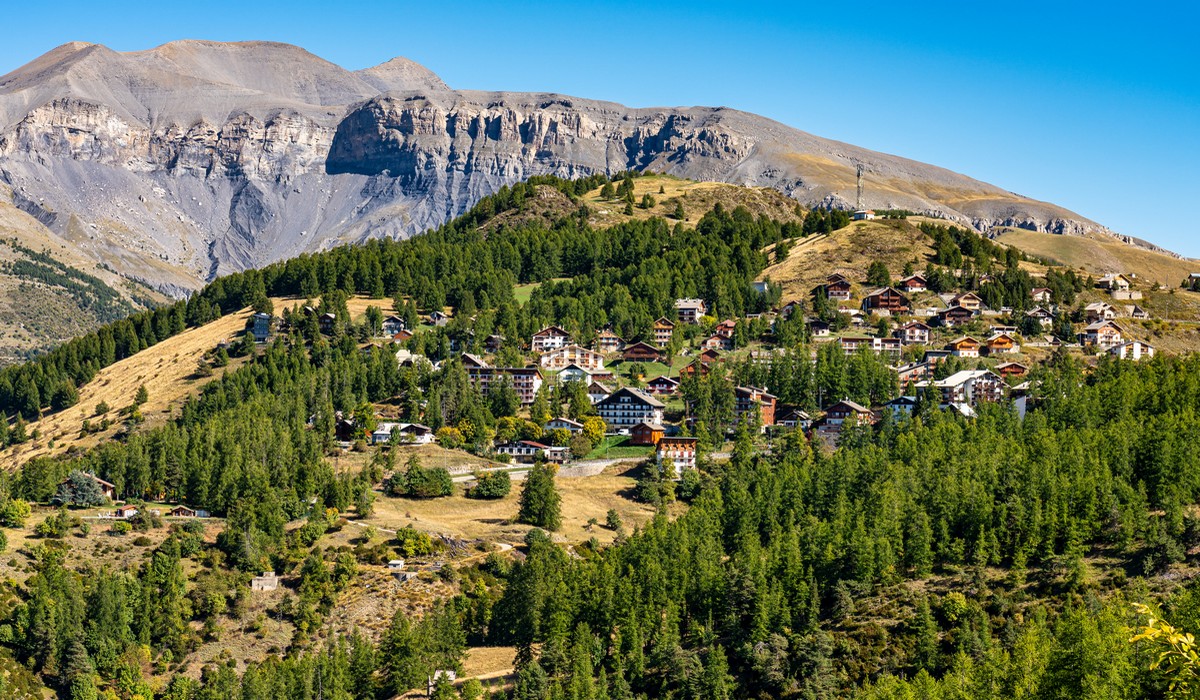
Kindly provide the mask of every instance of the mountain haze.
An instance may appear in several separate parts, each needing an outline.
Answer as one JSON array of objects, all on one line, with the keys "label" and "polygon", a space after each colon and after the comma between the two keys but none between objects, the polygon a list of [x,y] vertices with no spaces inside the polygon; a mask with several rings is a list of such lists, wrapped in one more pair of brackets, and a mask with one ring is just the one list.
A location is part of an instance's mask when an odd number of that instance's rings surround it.
[{"label": "mountain haze", "polygon": [[144,51],[117,52],[97,44],[67,43],[0,79],[0,193],[80,252],[168,293],[183,293],[216,275],[375,236],[408,236],[447,221],[498,188],[542,173],[573,177],[635,169],[658,171],[688,178],[776,188],[804,205],[853,206],[857,166],[866,170],[866,207],[901,208],[945,217],[987,231],[1003,226],[1063,234],[1107,234],[1105,227],[1055,205],[1029,199],[945,169],[817,137],[759,116],[725,108],[630,108],[618,104],[552,94],[453,90],[426,68],[401,57],[361,71],[346,70],[292,45],[262,42],[177,41]]}]

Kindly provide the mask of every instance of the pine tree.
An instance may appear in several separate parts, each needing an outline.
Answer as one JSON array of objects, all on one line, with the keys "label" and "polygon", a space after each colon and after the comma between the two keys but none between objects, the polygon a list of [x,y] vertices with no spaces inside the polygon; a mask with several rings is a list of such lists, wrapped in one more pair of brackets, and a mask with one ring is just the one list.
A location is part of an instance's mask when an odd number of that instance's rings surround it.
[{"label": "pine tree", "polygon": [[530,470],[524,482],[519,501],[518,522],[528,524],[551,531],[557,531],[561,526],[561,497],[557,490],[554,480],[555,466],[544,463],[540,458]]}]

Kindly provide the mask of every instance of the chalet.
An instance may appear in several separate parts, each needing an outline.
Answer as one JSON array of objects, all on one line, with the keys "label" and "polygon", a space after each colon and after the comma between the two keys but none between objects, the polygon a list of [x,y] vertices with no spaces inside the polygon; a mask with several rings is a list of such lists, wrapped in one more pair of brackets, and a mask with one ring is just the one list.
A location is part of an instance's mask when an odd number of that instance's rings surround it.
[{"label": "chalet", "polygon": [[598,381],[593,380],[588,386],[588,396],[591,403],[595,405],[612,394],[612,390],[604,384]]},{"label": "chalet", "polygon": [[382,422],[377,424],[376,428],[371,435],[371,443],[377,445],[388,443],[394,435],[401,444],[431,444],[434,440],[434,434],[431,428],[421,424],[397,422]]},{"label": "chalet", "polygon": [[901,290],[907,293],[914,293],[925,292],[927,289],[927,279],[921,274],[915,274],[904,278],[899,281],[898,285]]},{"label": "chalet", "polygon": [[270,314],[259,312],[252,315],[252,325],[250,331],[256,343],[265,343],[270,335],[273,318]]},{"label": "chalet", "polygon": [[977,340],[969,336],[965,336],[955,339],[948,343],[946,347],[954,356],[961,358],[976,358],[980,356],[981,343]]},{"label": "chalet", "polygon": [[1035,308],[1027,312],[1026,316],[1037,321],[1042,328],[1049,328],[1053,325],[1054,317],[1052,313],[1041,307],[1035,307]]},{"label": "chalet", "polygon": [[1140,341],[1135,340],[1116,345],[1108,349],[1107,353],[1120,359],[1125,359],[1133,361],[1138,361],[1144,358],[1153,358],[1156,352],[1154,347]]},{"label": "chalet", "polygon": [[274,571],[265,571],[261,575],[251,579],[251,589],[255,591],[272,591],[277,589],[279,585],[279,579]]},{"label": "chalet", "polygon": [[779,427],[796,429],[807,430],[811,427],[812,421],[808,413],[797,408],[792,407],[777,413],[775,425]]},{"label": "chalet", "polygon": [[461,356],[461,361],[464,367],[468,369],[468,373],[473,368],[489,368],[490,366],[487,362],[478,356],[470,353],[463,353]]},{"label": "chalet", "polygon": [[894,336],[906,344],[928,344],[931,336],[931,328],[923,322],[913,320],[905,324],[895,331]]},{"label": "chalet", "polygon": [[720,361],[723,361],[721,354],[717,350],[709,348],[711,349],[706,349],[697,355],[697,359],[702,362],[709,364]]},{"label": "chalet", "polygon": [[790,318],[794,312],[803,311],[803,307],[798,301],[790,301],[781,308],[778,315],[785,320]]},{"label": "chalet", "polygon": [[335,436],[338,441],[344,442],[348,442],[356,438],[358,430],[355,422],[351,419],[342,417],[339,411],[335,424]]},{"label": "chalet", "polygon": [[631,438],[630,443],[637,446],[655,446],[665,435],[665,428],[658,424],[643,421],[634,426],[630,431]]},{"label": "chalet", "polygon": [[849,301],[851,297],[851,283],[848,278],[840,274],[834,274],[827,277],[825,284],[822,285],[824,293],[828,299],[843,301]]},{"label": "chalet", "polygon": [[654,322],[653,328],[654,340],[659,347],[664,347],[669,343],[674,331],[675,324],[664,317],[661,317]]},{"label": "chalet", "polygon": [[1109,348],[1123,343],[1123,332],[1120,326],[1113,321],[1107,320],[1092,323],[1085,327],[1083,332],[1079,336],[1079,343],[1086,347],[1090,346],[1102,348]]},{"label": "chalet", "polygon": [[849,420],[853,420],[860,424],[875,424],[876,416],[871,410],[847,399],[842,399],[825,410],[825,421],[826,425],[840,426]]},{"label": "chalet", "polygon": [[1116,309],[1112,306],[1103,302],[1093,302],[1085,306],[1084,310],[1086,319],[1088,323],[1093,323],[1098,321],[1113,320],[1116,316]]},{"label": "chalet", "polygon": [[384,335],[393,336],[401,331],[407,330],[407,325],[404,319],[395,315],[391,315],[382,320],[381,328]]},{"label": "chalet", "polygon": [[722,338],[731,339],[734,335],[736,329],[737,323],[734,319],[727,319],[717,324],[714,328],[714,334]]},{"label": "chalet", "polygon": [[435,326],[441,327],[447,325],[450,319],[448,315],[439,310],[433,310],[428,315],[429,322]]},{"label": "chalet", "polygon": [[729,351],[733,349],[733,341],[731,336],[723,336],[718,334],[714,334],[701,343],[701,347],[705,349]]},{"label": "chalet", "polygon": [[591,372],[576,364],[570,364],[559,371],[557,377],[560,384],[564,384],[568,382],[577,381],[586,384],[593,378]]},{"label": "chalet", "polygon": [[1025,376],[1028,371],[1028,367],[1022,364],[1014,362],[1006,362],[998,365],[994,370],[1006,379],[1013,377],[1018,377]]},{"label": "chalet", "polygon": [[583,427],[582,423],[566,417],[558,417],[547,422],[544,427],[546,431],[558,429],[564,429],[574,435],[582,431]]},{"label": "chalet", "polygon": [[857,210],[852,213],[851,218],[854,221],[861,221],[874,220],[876,216],[875,210]]},{"label": "chalet", "polygon": [[1049,304],[1052,300],[1052,290],[1049,288],[1036,288],[1031,291],[1031,298],[1034,302],[1042,304]]},{"label": "chalet", "polygon": [[1125,308],[1126,313],[1129,317],[1137,319],[1147,319],[1151,318],[1150,314],[1143,308],[1137,305],[1127,305]]},{"label": "chalet", "polygon": [[986,351],[989,356],[1001,354],[1019,353],[1020,346],[1013,334],[1005,332],[1000,332],[991,336],[985,341]]},{"label": "chalet", "polygon": [[863,310],[885,311],[891,314],[910,313],[911,305],[907,297],[892,287],[886,287],[871,292],[863,299],[862,306]]},{"label": "chalet", "polygon": [[675,479],[681,478],[684,470],[696,468],[698,439],[693,437],[663,437],[658,441],[655,456],[656,462],[661,469],[672,471]]},{"label": "chalet", "polygon": [[327,334],[331,334],[336,326],[336,314],[328,312],[318,316],[318,325],[320,332]]},{"label": "chalet", "polygon": [[914,396],[900,396],[882,405],[882,411],[893,413],[893,416],[906,415],[912,415],[917,405],[917,398]]},{"label": "chalet", "polygon": [[1107,274],[1096,281],[1096,287],[1112,291],[1128,291],[1131,286],[1131,282],[1129,278],[1122,274]]},{"label": "chalet", "polygon": [[702,377],[706,376],[712,371],[711,364],[700,359],[696,359],[684,367],[680,371],[680,378],[691,377]]},{"label": "chalet", "polygon": [[642,422],[662,424],[664,404],[638,389],[626,387],[618,390],[595,405],[599,414],[613,430],[632,426]]},{"label": "chalet", "polygon": [[812,337],[829,337],[831,330],[830,324],[819,319],[815,319],[808,322],[808,326]]},{"label": "chalet", "polygon": [[943,349],[944,350],[930,349],[925,351],[922,359],[932,367],[937,365],[947,360],[953,355],[952,351]]},{"label": "chalet", "polygon": [[484,349],[487,354],[495,354],[499,352],[503,346],[506,338],[502,335],[496,334],[491,334],[484,340]]},{"label": "chalet", "polygon": [[663,375],[655,378],[646,384],[648,392],[654,395],[673,395],[678,392],[680,383],[678,380]]},{"label": "chalet", "polygon": [[539,362],[543,368],[551,370],[559,370],[571,365],[576,365],[588,371],[604,368],[604,358],[600,353],[574,344],[551,350],[541,355]]},{"label": "chalet", "polygon": [[544,353],[564,347],[570,342],[570,335],[564,330],[556,326],[551,326],[534,333],[531,339],[531,348],[533,352]]},{"label": "chalet", "polygon": [[982,402],[994,403],[1003,399],[1007,390],[1007,385],[1000,375],[990,370],[965,370],[953,374],[943,380],[929,380],[918,383],[916,387],[919,395],[925,392],[934,392],[943,407],[956,407],[960,405],[975,406]]},{"label": "chalet", "polygon": [[125,505],[117,508],[112,512],[112,517],[116,519],[122,519],[127,520],[137,515],[139,511],[137,507]]},{"label": "chalet", "polygon": [[979,312],[985,308],[982,299],[978,295],[973,292],[968,292],[955,296],[949,303],[950,307],[958,306],[973,312]]},{"label": "chalet", "polygon": [[735,420],[739,423],[756,424],[764,428],[774,424],[777,398],[767,392],[765,388],[747,387],[736,387],[735,392],[735,401],[734,408]]},{"label": "chalet", "polygon": [[700,320],[707,312],[707,307],[705,303],[702,299],[692,298],[676,299],[675,304],[678,322],[688,324],[697,324]]},{"label": "chalet", "polygon": [[196,517],[196,510],[190,508],[185,506],[177,506],[168,511],[168,515],[171,517],[181,517],[192,518]]},{"label": "chalet", "polygon": [[622,359],[627,362],[658,362],[661,358],[661,354],[659,350],[653,346],[643,342],[637,342],[626,346],[622,355]]},{"label": "chalet", "polygon": [[931,366],[926,362],[914,362],[902,366],[896,369],[899,384],[902,386],[912,382],[919,381],[928,377],[931,373]]},{"label": "chalet", "polygon": [[954,305],[937,313],[937,318],[940,325],[947,327],[956,327],[968,323],[976,316],[976,312],[962,306]]},{"label": "chalet", "polygon": [[392,341],[396,344],[401,344],[411,339],[414,335],[413,331],[405,330],[401,330],[392,335]]},{"label": "chalet", "polygon": [[597,333],[595,345],[596,350],[602,353],[612,353],[619,352],[625,342],[611,330],[605,329]]},{"label": "chalet", "polygon": [[535,462],[540,453],[547,463],[561,464],[566,462],[568,448],[551,446],[529,440],[522,440],[503,444],[495,448],[496,453],[510,456],[515,463],[529,464]]}]

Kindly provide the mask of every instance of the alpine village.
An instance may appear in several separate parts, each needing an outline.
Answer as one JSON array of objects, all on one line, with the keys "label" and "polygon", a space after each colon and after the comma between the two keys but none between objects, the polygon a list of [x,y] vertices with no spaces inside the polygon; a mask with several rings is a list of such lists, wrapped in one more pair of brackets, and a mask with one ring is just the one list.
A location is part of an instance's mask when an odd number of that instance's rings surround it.
[{"label": "alpine village", "polygon": [[1046,697],[1124,697],[1083,693],[1082,686],[1166,688],[1154,641],[1131,642],[1131,624],[1152,600],[1195,620],[1200,482],[1200,361],[1182,350],[1195,342],[1198,275],[1154,281],[1122,269],[1100,274],[1039,257],[950,223],[901,211],[805,209],[785,202],[751,212],[754,190],[726,186],[706,201],[697,190],[656,201],[676,179],[633,172],[571,181],[546,176],[500,190],[451,223],[406,241],[376,240],[219,277],[186,300],[136,313],[0,372],[4,474],[0,481],[0,682],[4,697],[187,698],[1017,698],[1035,673]]}]

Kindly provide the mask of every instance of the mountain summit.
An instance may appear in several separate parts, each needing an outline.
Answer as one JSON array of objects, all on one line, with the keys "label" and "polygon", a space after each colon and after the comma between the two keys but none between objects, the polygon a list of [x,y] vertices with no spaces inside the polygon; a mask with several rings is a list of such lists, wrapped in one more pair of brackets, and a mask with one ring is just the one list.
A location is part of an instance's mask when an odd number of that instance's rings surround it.
[{"label": "mountain summit", "polygon": [[1068,234],[1108,233],[1105,227],[1060,207],[1026,198],[942,168],[817,137],[756,115],[725,108],[639,108],[554,94],[454,91],[429,70],[403,57],[360,71],[349,71],[292,45],[267,42],[225,43],[187,40],[135,52],[117,52],[100,45],[75,42],[57,48],[0,79],[0,195],[33,216],[70,245],[125,274],[168,291],[181,292],[219,274],[369,237],[410,235],[445,222],[497,188],[541,173],[572,177],[634,169],[659,171],[688,178],[776,188],[803,204],[848,207],[855,203],[855,169],[865,170],[864,206],[931,213],[986,231],[1005,226]]}]

